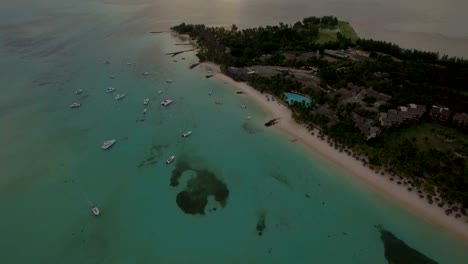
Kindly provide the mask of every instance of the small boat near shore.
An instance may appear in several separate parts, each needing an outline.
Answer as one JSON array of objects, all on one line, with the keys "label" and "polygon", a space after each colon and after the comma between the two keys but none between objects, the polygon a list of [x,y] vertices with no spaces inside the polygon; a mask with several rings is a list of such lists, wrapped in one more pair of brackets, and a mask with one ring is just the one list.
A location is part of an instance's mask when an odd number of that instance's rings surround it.
[{"label": "small boat near shore", "polygon": [[126,96],[126,94],[117,94],[115,98],[115,100],[120,100]]},{"label": "small boat near shore", "polygon": [[161,103],[161,105],[166,106],[172,103],[173,101],[169,99],[164,99]]},{"label": "small boat near shore", "polygon": [[77,102],[75,102],[71,104],[70,107],[73,108],[77,108],[81,106],[81,104]]},{"label": "small boat near shore", "polygon": [[182,137],[187,137],[191,135],[192,133],[192,131],[188,131],[184,133],[183,132]]},{"label": "small boat near shore", "polygon": [[158,94],[160,94],[164,91],[162,89],[158,91]]},{"label": "small boat near shore", "polygon": [[92,212],[95,216],[99,216],[100,215],[100,211],[98,207],[97,206],[93,206],[95,207],[92,207]]},{"label": "small boat near shore", "polygon": [[209,94],[209,95],[213,95],[211,94],[213,93],[210,89]]},{"label": "small boat near shore", "polygon": [[171,156],[166,160],[166,164],[168,164],[172,163],[175,158],[174,154],[173,156]]},{"label": "small boat near shore", "polygon": [[147,109],[146,108],[143,110],[143,114],[146,114],[147,113]]},{"label": "small boat near shore", "polygon": [[147,105],[148,104],[150,99],[148,98],[146,98],[143,102],[144,105]]},{"label": "small boat near shore", "polygon": [[79,95],[80,94],[83,92],[83,89],[77,89],[75,92],[75,94]]},{"label": "small boat near shore", "polygon": [[109,149],[116,141],[115,139],[110,139],[112,140],[108,140],[104,141],[102,145],[101,146],[102,149],[105,150]]},{"label": "small boat near shore", "polygon": [[245,109],[247,107],[245,105],[241,105],[241,107]]},{"label": "small boat near shore", "polygon": [[114,87],[108,87],[106,90],[107,93],[111,93],[116,90],[115,89]]},{"label": "small boat near shore", "polygon": [[216,100],[215,103],[219,105],[222,105],[224,103],[220,100]]}]

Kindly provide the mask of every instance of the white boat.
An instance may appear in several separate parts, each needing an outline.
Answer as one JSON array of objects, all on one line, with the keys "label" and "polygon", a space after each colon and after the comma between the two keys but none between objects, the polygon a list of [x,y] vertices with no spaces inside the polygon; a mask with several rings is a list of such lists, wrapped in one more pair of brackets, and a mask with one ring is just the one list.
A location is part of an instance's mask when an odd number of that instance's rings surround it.
[{"label": "white boat", "polygon": [[92,212],[95,216],[99,216],[100,215],[100,211],[98,207],[94,206],[93,208],[92,206]]},{"label": "white boat", "polygon": [[127,61],[127,65],[132,65],[132,63],[128,62]]},{"label": "white boat", "polygon": [[75,95],[76,93],[77,95],[82,93],[83,91],[83,89],[78,89],[75,91]]},{"label": "white boat", "polygon": [[150,99],[148,98],[147,98],[143,101],[144,105],[147,105],[148,104]]},{"label": "white boat", "polygon": [[166,164],[170,164],[175,158],[175,156],[171,156],[166,160]]},{"label": "white boat", "polygon": [[73,108],[77,108],[81,106],[81,104],[77,102],[75,102],[71,104],[70,107]]},{"label": "white boat", "polygon": [[170,79],[166,80],[167,83],[171,83],[174,82]]},{"label": "white boat", "polygon": [[215,103],[221,105],[222,103],[222,101],[220,100],[216,100]]},{"label": "white boat", "polygon": [[108,77],[111,79],[114,79],[116,77],[112,75]]},{"label": "white boat", "polygon": [[245,109],[247,107],[245,105],[241,105],[241,107]]},{"label": "white boat", "polygon": [[161,105],[166,106],[172,103],[173,101],[169,99],[164,99],[161,103]]},{"label": "white boat", "polygon": [[146,107],[143,111],[143,112],[145,115],[147,111]]},{"label": "white boat", "polygon": [[142,73],[143,76],[145,76],[149,75],[149,72],[146,72]]},{"label": "white boat", "polygon": [[210,89],[209,94],[209,95],[213,95],[211,94],[213,93]]},{"label": "white boat", "polygon": [[209,74],[213,74],[213,71],[212,70],[208,70],[207,73]]},{"label": "white boat", "polygon": [[107,93],[110,93],[116,90],[115,89],[114,87],[108,87],[106,90]]},{"label": "white boat", "polygon": [[250,120],[251,118],[251,116],[247,116],[247,119]]},{"label": "white boat", "polygon": [[125,97],[126,94],[117,94],[115,98],[115,100],[119,100]]},{"label": "white boat", "polygon": [[110,139],[112,140],[108,140],[104,141],[101,147],[104,151],[105,150],[111,147],[116,141],[115,139]]},{"label": "white boat", "polygon": [[158,91],[158,94],[160,94],[164,91],[162,89]]},{"label": "white boat", "polygon": [[183,132],[182,137],[187,137],[191,135],[192,133],[192,131],[188,131],[184,133]]}]

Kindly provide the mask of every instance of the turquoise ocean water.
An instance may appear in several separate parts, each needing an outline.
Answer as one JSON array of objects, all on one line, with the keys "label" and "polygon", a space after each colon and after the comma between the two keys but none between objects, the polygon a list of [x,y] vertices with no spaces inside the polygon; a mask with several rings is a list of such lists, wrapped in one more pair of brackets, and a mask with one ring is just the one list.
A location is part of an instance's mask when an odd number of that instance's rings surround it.
[{"label": "turquoise ocean water", "polygon": [[[234,89],[215,79],[204,79],[207,70],[200,66],[189,71],[188,66],[197,61],[194,52],[171,58],[164,53],[187,48],[174,45],[185,40],[166,34],[146,34],[150,30],[185,18],[149,16],[144,1],[130,5],[123,1],[21,1],[2,1],[0,13],[0,79],[1,83],[0,110],[0,262],[5,263],[385,263],[384,246],[374,225],[380,224],[412,247],[441,263],[466,263],[468,245],[445,231],[370,190],[317,156],[313,156],[287,136],[263,126],[267,115],[247,98],[236,94]],[[197,170],[210,171],[228,187],[229,195],[224,208],[210,197],[205,215],[187,215],[177,206],[176,197],[195,171],[184,172],[179,187],[170,187],[171,172],[181,160]],[[102,151],[99,146],[108,138],[117,138],[117,143],[109,151]],[[90,203],[97,204],[103,214],[98,218],[91,216]],[[259,237],[255,226],[264,216],[265,228]],[[171,98],[175,103],[165,108],[158,105],[163,98]],[[151,98],[147,114],[143,115],[143,99]],[[121,102],[112,99],[118,92],[128,94]],[[177,160],[169,166],[163,162],[173,153]],[[79,109],[68,108],[74,100],[83,103]],[[181,138],[181,132],[193,130],[191,137]],[[106,94],[108,85],[116,88],[115,94]],[[81,95],[74,95],[75,89],[85,89]],[[224,105],[215,105],[214,100],[222,100]]]}]

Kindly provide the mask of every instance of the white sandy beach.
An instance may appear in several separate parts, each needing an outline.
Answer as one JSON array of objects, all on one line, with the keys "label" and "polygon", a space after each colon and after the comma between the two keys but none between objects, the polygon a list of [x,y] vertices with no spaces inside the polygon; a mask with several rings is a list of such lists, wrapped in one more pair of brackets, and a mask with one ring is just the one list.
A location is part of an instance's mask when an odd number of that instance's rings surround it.
[{"label": "white sandy beach", "polygon": [[262,94],[244,82],[238,82],[221,73],[219,66],[213,63],[205,62],[200,65],[209,68],[216,73],[214,77],[243,92],[262,107],[269,114],[269,118],[279,118],[279,122],[273,127],[283,132],[297,140],[296,144],[301,143],[307,146],[312,152],[325,158],[334,164],[347,171],[347,175],[351,175],[355,178],[360,180],[376,191],[383,194],[388,198],[398,202],[411,212],[417,214],[421,217],[459,236],[463,239],[468,242],[468,228],[467,217],[463,216],[457,219],[453,215],[447,216],[444,211],[447,207],[439,208],[436,203],[431,205],[424,199],[420,198],[416,190],[408,191],[406,185],[398,185],[395,181],[391,182],[388,176],[382,176],[373,171],[369,168],[362,165],[362,162],[357,160],[344,152],[340,152],[333,148],[324,140],[319,139],[317,135],[317,130],[314,136],[307,128],[293,121],[291,110],[285,106],[275,101],[267,101],[264,94]]}]

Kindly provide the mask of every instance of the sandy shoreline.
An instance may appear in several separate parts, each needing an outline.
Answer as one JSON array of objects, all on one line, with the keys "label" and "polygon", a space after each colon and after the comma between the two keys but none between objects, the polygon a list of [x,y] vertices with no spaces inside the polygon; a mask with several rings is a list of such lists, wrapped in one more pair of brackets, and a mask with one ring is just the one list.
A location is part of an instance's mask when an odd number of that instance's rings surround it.
[{"label": "sandy shoreline", "polygon": [[219,66],[213,63],[205,62],[200,65],[209,68],[216,73],[214,77],[243,92],[252,99],[268,113],[270,118],[279,118],[279,122],[273,127],[287,134],[306,146],[310,150],[315,154],[320,155],[338,166],[348,172],[347,175],[351,175],[363,182],[376,191],[383,194],[388,198],[398,202],[411,212],[417,214],[424,219],[453,233],[468,243],[468,225],[466,222],[468,218],[464,216],[456,219],[453,215],[447,216],[444,210],[449,208],[445,206],[441,208],[435,203],[431,205],[424,199],[420,198],[416,190],[408,191],[406,185],[399,185],[394,181],[390,181],[388,176],[381,176],[369,168],[362,165],[362,162],[357,160],[344,152],[340,152],[329,145],[326,140],[321,140],[318,136],[317,130],[313,136],[308,129],[294,121],[291,114],[291,110],[285,106],[275,101],[267,101],[264,94],[262,94],[244,82],[238,82],[221,73]]}]

